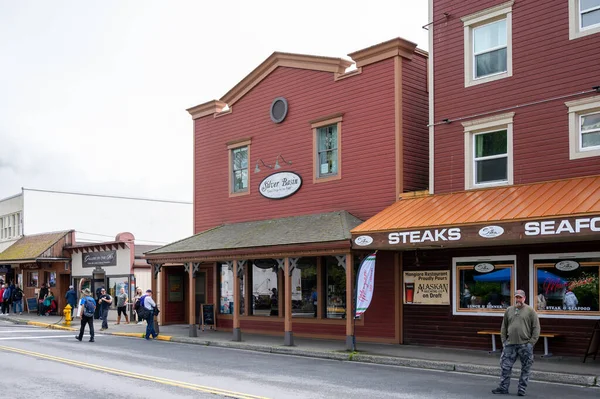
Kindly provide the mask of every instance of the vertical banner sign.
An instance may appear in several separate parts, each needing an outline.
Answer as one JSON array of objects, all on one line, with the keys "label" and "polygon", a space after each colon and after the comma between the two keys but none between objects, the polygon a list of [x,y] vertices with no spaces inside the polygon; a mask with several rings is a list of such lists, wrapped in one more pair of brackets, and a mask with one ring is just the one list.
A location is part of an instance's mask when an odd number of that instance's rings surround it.
[{"label": "vertical banner sign", "polygon": [[375,269],[376,253],[373,253],[364,259],[359,268],[357,284],[356,309],[355,318],[357,318],[365,312],[369,306],[373,295],[374,285],[374,275]]}]

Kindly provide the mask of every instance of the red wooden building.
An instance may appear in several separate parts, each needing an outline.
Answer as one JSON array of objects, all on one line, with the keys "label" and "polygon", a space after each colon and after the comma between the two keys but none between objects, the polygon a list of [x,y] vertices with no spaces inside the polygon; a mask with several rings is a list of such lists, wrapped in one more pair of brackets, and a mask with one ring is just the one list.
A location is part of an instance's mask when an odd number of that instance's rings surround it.
[{"label": "red wooden building", "polygon": [[[353,237],[369,236],[373,243],[355,248],[379,249],[402,255],[396,267],[403,271],[403,343],[461,347],[489,347],[489,336],[477,333],[486,330],[499,330],[504,309],[512,303],[514,290],[523,288],[528,294],[528,302],[540,314],[542,332],[561,335],[551,343],[554,353],[573,355],[585,352],[592,327],[600,316],[600,176],[600,43],[600,0],[551,0],[540,3],[496,0],[430,0],[430,64],[429,74],[430,178],[428,195],[399,201],[353,230]],[[395,265],[378,260],[378,267],[386,269]],[[536,350],[544,350],[541,340]]]},{"label": "red wooden building", "polygon": [[[217,329],[232,329],[235,339],[241,339],[241,331],[284,335],[286,344],[293,344],[293,335],[344,339],[352,335],[352,317],[345,317],[352,298],[353,273],[365,251],[351,249],[350,229],[396,201],[401,193],[426,189],[428,180],[427,81],[427,54],[410,42],[399,38],[348,54],[352,60],[275,52],[219,100],[209,101],[188,110],[194,121],[194,236],[147,253],[161,286],[162,323],[190,323],[190,334],[196,334],[194,323],[200,322],[201,304],[214,304]],[[373,310],[357,322],[357,333],[364,339],[383,342],[400,342],[399,269],[378,269]],[[392,264],[395,254],[382,254]]]}]

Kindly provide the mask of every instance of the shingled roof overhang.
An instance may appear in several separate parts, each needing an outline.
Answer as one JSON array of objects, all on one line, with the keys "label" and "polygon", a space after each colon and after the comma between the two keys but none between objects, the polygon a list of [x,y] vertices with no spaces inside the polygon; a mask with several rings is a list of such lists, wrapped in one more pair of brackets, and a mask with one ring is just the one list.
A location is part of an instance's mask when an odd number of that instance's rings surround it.
[{"label": "shingled roof overhang", "polygon": [[0,253],[0,263],[15,264],[41,262],[56,262],[69,261],[70,258],[51,256],[50,254],[54,252],[60,252],[64,248],[58,248],[57,251],[51,251],[58,242],[73,231],[61,231],[55,232],[31,235],[24,236],[17,241],[5,250]]},{"label": "shingled roof overhang", "polygon": [[246,259],[301,255],[347,251],[351,249],[350,230],[359,225],[362,221],[345,211],[334,212],[229,224],[222,225],[145,253],[149,263],[162,263],[196,261],[211,261],[233,259]]},{"label": "shingled roof overhang", "polygon": [[64,249],[72,253],[84,252],[88,252],[107,251],[112,250],[125,249],[127,245],[125,242],[117,241],[111,242],[78,244],[70,246],[66,246]]},{"label": "shingled roof overhang", "polygon": [[537,183],[484,189],[403,199],[395,203],[352,230],[353,249],[386,249],[399,250],[502,245],[527,244],[555,242],[600,240],[600,176],[592,176]]}]

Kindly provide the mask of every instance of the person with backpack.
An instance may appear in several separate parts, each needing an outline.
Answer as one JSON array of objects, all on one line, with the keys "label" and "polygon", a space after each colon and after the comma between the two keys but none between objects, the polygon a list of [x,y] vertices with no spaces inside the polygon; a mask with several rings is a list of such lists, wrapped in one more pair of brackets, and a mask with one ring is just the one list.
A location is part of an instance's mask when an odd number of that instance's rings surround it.
[{"label": "person with backpack", "polygon": [[19,315],[22,315],[23,306],[22,305],[23,293],[22,289],[18,286],[15,286],[13,290],[12,297],[12,303],[13,313],[16,314],[17,312],[17,307],[19,310]]},{"label": "person with backpack", "polygon": [[87,288],[83,290],[83,296],[81,299],[79,308],[81,313],[78,315],[81,319],[81,325],[79,334],[74,337],[81,342],[83,337],[86,324],[89,325],[89,331],[90,337],[89,342],[94,342],[94,327],[93,323],[94,319],[94,314],[96,307],[96,302],[91,296],[91,291]]},{"label": "person with backpack", "polygon": [[152,289],[147,289],[145,295],[140,298],[140,310],[142,310],[140,317],[147,321],[147,325],[145,339],[150,341],[150,335],[155,339],[158,335],[154,328],[154,318],[157,308],[156,304],[152,298]]},{"label": "person with backpack", "polygon": [[143,296],[142,289],[138,287],[135,294],[133,304],[134,302],[134,310],[133,314],[137,320],[137,324],[141,324],[145,321],[138,315],[138,310],[140,306],[140,298]]}]

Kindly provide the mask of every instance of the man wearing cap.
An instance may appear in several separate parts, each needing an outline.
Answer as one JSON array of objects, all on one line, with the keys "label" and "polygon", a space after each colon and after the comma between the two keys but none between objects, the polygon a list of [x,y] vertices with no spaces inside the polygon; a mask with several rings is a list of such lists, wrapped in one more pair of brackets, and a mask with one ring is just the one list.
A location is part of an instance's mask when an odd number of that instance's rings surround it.
[{"label": "man wearing cap", "polygon": [[150,341],[150,335],[152,338],[156,338],[159,335],[155,332],[154,325],[154,309],[156,308],[156,304],[152,298],[152,289],[146,290],[146,294],[143,298],[143,305],[146,310],[146,317],[147,325],[145,339]]},{"label": "man wearing cap", "polygon": [[524,290],[517,290],[515,293],[515,305],[508,308],[505,312],[501,328],[501,337],[503,348],[500,362],[501,370],[501,377],[499,386],[491,392],[495,394],[508,394],[512,368],[518,356],[521,363],[521,373],[518,388],[518,396],[525,396],[527,385],[533,362],[533,347],[539,338],[540,332],[540,326],[538,317],[535,311],[525,303],[526,298]]},{"label": "man wearing cap", "polygon": [[[82,292],[82,297],[80,302],[79,311],[79,316],[81,319],[81,325],[79,334],[74,337],[79,341],[82,341],[86,324],[89,325],[89,329],[90,337],[89,342],[94,342],[94,327],[93,323],[94,319],[94,315],[93,314],[96,306],[96,302],[91,296],[91,291],[86,287]],[[90,301],[92,309],[86,309],[86,302]]]}]

